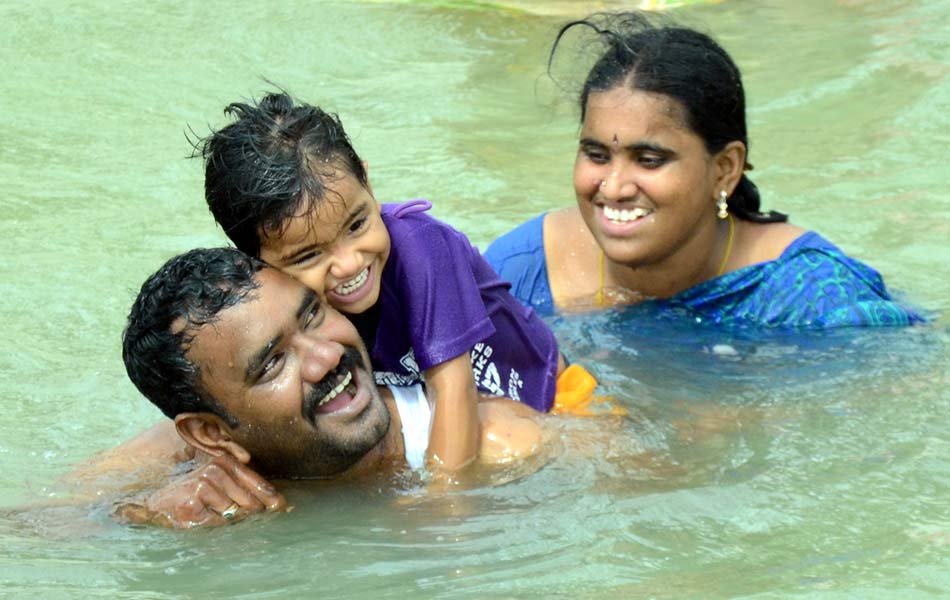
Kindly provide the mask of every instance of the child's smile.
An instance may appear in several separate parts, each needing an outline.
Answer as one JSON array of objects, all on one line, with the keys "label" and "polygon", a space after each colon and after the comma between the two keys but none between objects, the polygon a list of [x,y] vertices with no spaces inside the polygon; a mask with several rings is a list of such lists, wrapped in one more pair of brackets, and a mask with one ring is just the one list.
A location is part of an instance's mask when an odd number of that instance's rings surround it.
[{"label": "child's smile", "polygon": [[382,271],[390,254],[390,240],[377,203],[369,186],[363,186],[348,172],[339,169],[327,180],[328,188],[322,199],[303,199],[296,213],[278,227],[262,232],[261,259],[290,274],[325,297],[332,306],[345,313],[359,314],[373,306],[378,301]]}]

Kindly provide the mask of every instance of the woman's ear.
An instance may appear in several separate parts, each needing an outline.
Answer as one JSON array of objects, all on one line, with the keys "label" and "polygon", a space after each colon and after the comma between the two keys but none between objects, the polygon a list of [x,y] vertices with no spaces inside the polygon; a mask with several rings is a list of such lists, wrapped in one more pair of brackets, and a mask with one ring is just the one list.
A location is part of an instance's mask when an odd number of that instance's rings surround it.
[{"label": "woman's ear", "polygon": [[720,190],[725,190],[730,196],[738,184],[746,165],[746,145],[739,141],[732,141],[716,154],[714,158],[716,169],[716,176],[715,195]]},{"label": "woman's ear", "polygon": [[241,463],[246,464],[250,462],[251,457],[247,450],[232,438],[229,427],[215,414],[203,413],[181,413],[175,417],[175,427],[180,437],[191,446],[213,456],[220,456],[224,454],[229,454]]}]

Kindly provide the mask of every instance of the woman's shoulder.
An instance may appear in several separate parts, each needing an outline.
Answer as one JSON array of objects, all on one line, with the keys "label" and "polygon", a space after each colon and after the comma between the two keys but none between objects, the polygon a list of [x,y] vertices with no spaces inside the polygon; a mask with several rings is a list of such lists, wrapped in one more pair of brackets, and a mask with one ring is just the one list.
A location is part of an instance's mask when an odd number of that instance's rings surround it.
[{"label": "woman's shoulder", "polygon": [[511,281],[518,279],[525,272],[545,271],[546,267],[544,240],[543,234],[547,213],[543,213],[518,225],[511,230],[494,240],[483,253],[483,257],[502,278]]},{"label": "woman's shoulder", "polygon": [[546,218],[549,213],[542,213],[522,223],[497,238],[489,245],[484,254],[491,261],[493,257],[502,260],[512,254],[527,253],[543,250],[543,229]]},{"label": "woman's shoulder", "polygon": [[549,213],[544,224],[544,244],[546,252],[548,276],[553,297],[557,306],[569,306],[579,303],[588,304],[599,290],[601,273],[600,265],[601,249],[576,206],[567,208]]},{"label": "woman's shoulder", "polygon": [[740,267],[750,265],[774,261],[778,259],[791,247],[809,232],[803,228],[789,223],[761,223],[743,222],[742,229],[743,243],[739,246],[742,250],[740,255],[736,257]]},{"label": "woman's shoulder", "polygon": [[577,206],[571,206],[551,211],[545,214],[545,227],[551,230],[556,230],[559,232],[567,232],[576,230],[578,228],[586,229],[586,225]]},{"label": "woman's shoulder", "polygon": [[549,212],[546,216],[543,229],[549,261],[559,263],[570,257],[580,257],[586,261],[588,254],[599,255],[600,249],[576,206]]}]

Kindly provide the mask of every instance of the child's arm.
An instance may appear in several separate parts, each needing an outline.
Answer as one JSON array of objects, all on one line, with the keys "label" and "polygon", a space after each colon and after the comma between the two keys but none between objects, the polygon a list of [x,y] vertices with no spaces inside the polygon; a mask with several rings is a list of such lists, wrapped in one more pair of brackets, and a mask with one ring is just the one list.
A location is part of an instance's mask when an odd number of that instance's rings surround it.
[{"label": "child's arm", "polygon": [[428,398],[435,408],[427,454],[427,463],[432,469],[450,472],[459,470],[471,463],[477,456],[480,435],[478,405],[479,396],[475,385],[470,356],[468,352],[424,371]]}]

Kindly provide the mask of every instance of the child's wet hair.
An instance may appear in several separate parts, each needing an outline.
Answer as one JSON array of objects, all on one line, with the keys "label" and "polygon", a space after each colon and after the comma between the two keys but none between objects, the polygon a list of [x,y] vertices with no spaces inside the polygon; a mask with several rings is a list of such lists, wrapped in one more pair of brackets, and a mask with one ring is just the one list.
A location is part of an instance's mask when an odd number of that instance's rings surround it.
[{"label": "child's wet hair", "polygon": [[367,175],[362,162],[354,150],[338,116],[311,105],[297,102],[286,92],[267,94],[260,101],[238,102],[228,105],[224,113],[237,118],[234,122],[195,143],[195,153],[205,160],[205,198],[215,219],[236,246],[252,256],[260,256],[262,232],[279,229],[290,218],[307,212],[327,195],[328,185],[342,169],[366,187]]}]

